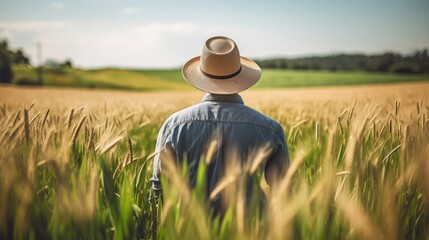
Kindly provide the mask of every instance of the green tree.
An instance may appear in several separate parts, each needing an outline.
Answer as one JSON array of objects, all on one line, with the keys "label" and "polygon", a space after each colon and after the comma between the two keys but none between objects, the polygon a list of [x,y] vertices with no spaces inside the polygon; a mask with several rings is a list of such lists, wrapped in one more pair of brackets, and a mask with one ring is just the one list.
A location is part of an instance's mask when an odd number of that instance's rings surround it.
[{"label": "green tree", "polygon": [[11,83],[13,76],[12,68],[11,65],[11,61],[8,49],[8,44],[6,40],[1,40],[0,43],[0,83]]},{"label": "green tree", "polygon": [[16,64],[20,64],[29,65],[30,63],[30,59],[26,56],[25,56],[24,52],[20,49],[18,49],[14,55],[14,59],[13,63]]},{"label": "green tree", "polygon": [[65,60],[67,61],[63,61],[65,62],[61,64],[62,67],[71,68],[73,67],[72,61],[69,59]]},{"label": "green tree", "polygon": [[378,58],[375,64],[375,70],[384,72],[388,71],[391,66],[394,62],[394,57],[395,57],[394,53],[389,52],[384,54],[379,57]]}]

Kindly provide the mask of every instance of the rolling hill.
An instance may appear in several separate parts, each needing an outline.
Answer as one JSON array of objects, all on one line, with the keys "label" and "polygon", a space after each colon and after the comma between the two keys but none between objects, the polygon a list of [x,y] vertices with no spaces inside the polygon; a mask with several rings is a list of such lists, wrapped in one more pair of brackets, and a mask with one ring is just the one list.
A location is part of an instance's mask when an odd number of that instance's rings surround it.
[{"label": "rolling hill", "polygon": [[[126,69],[109,68],[89,70],[66,68],[48,68],[43,70],[43,85],[49,86],[99,88],[145,91],[164,90],[188,90],[193,88],[184,81],[181,75],[180,69],[150,70]],[[258,82],[254,88],[280,88],[303,87],[349,85],[375,84],[422,81],[429,81],[429,75],[377,73],[360,72],[330,71],[309,71],[274,69],[263,69],[261,80]],[[14,66],[14,84],[23,85],[37,85],[37,71],[35,68],[20,66]]]}]

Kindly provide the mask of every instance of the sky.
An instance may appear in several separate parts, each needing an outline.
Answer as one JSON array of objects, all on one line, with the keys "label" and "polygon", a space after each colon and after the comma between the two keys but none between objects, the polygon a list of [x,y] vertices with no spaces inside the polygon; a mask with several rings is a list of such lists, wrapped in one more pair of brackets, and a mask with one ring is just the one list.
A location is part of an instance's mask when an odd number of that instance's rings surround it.
[{"label": "sky", "polygon": [[429,46],[429,0],[423,0],[274,0],[270,1],[238,0],[195,1],[185,0],[178,1],[166,0],[60,0],[56,1],[44,0],[0,0],[0,38],[6,38],[13,49],[21,48],[31,59],[32,64],[38,65],[37,44],[41,45],[42,61],[50,60],[63,61],[70,58],[74,65],[83,68],[115,67],[138,68],[172,68],[179,67],[189,59],[200,54],[205,40],[212,36],[221,35],[231,37],[237,44],[241,55],[255,59],[275,57],[292,57],[341,53],[365,53],[369,54],[390,51],[409,54],[418,49]]}]

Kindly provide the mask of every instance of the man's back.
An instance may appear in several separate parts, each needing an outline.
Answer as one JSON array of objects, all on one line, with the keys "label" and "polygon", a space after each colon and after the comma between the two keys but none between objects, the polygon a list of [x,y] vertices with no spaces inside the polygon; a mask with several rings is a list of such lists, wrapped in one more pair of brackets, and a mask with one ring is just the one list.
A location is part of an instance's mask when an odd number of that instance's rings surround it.
[{"label": "man's back", "polygon": [[[171,149],[178,164],[188,160],[190,185],[195,185],[199,161],[209,159],[207,182],[209,194],[232,165],[238,165],[243,167],[250,166],[258,151],[266,150],[268,155],[260,162],[267,175],[274,175],[283,174],[289,164],[287,147],[281,126],[274,120],[244,105],[242,99],[238,94],[226,95],[206,94],[202,102],[174,114],[167,119],[160,131],[157,142],[157,151],[161,151],[165,147]],[[159,169],[162,155],[158,154],[155,159],[154,166],[154,174],[152,178],[153,188],[156,192],[160,190],[159,177]],[[208,147],[215,141],[215,150],[207,157]]]},{"label": "man's back", "polygon": [[[186,160],[189,168],[189,178],[191,187],[195,186],[197,177],[198,167],[201,160],[205,160],[208,164],[206,177],[207,189],[207,196],[210,196],[215,211],[224,209],[219,198],[217,185],[225,176],[231,183],[240,178],[239,185],[246,184],[247,201],[252,195],[252,186],[249,182],[248,174],[253,174],[257,168],[263,168],[268,185],[272,185],[284,175],[289,165],[288,152],[283,131],[280,125],[275,121],[244,105],[242,99],[238,94],[257,83],[261,76],[261,69],[256,62],[240,55],[239,49],[233,40],[224,36],[214,36],[205,41],[201,55],[188,60],[182,67],[182,76],[190,84],[196,88],[208,93],[201,103],[176,113],[169,117],[160,130],[157,141],[152,181],[152,187],[156,194],[161,191],[160,177],[162,161],[168,160],[167,155],[173,158],[179,166]],[[222,196],[227,196],[235,191],[229,187],[227,191],[222,191]],[[234,177],[232,182],[230,176]]]}]

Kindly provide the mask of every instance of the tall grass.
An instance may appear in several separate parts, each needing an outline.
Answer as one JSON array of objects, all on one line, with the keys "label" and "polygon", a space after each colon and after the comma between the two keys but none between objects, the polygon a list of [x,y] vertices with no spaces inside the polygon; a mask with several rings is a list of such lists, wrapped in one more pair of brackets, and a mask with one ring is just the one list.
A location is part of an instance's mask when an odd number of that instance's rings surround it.
[{"label": "tall grass", "polygon": [[[24,105],[0,103],[0,140],[2,148],[0,154],[0,239],[151,239],[309,239],[427,239],[429,235],[429,107],[425,101],[415,98],[412,103],[405,106],[398,100],[386,100],[375,103],[356,102],[347,107],[331,106],[329,111],[308,107],[285,115],[281,104],[257,106],[261,111],[280,121],[287,135],[292,164],[287,174],[272,188],[268,187],[258,167],[264,160],[270,148],[257,150],[247,166],[230,165],[229,172],[207,197],[205,176],[217,143],[208,148],[208,153],[200,161],[195,189],[188,187],[188,165],[178,166],[168,160],[163,163],[163,201],[149,201],[153,151],[158,130],[170,111],[135,112],[125,107],[112,111],[101,104],[89,111],[85,108],[52,108],[28,103]],[[213,216],[209,201],[220,196],[224,199],[228,207],[223,217]],[[254,190],[261,190],[265,196],[265,204],[260,204],[258,195],[246,203],[244,186],[246,181],[252,181]],[[234,163],[234,153],[229,162]]]}]

